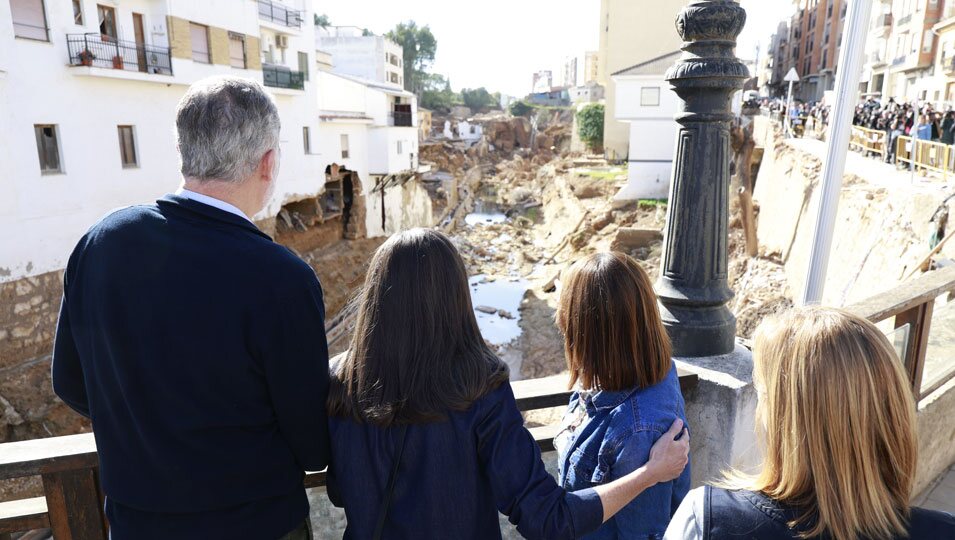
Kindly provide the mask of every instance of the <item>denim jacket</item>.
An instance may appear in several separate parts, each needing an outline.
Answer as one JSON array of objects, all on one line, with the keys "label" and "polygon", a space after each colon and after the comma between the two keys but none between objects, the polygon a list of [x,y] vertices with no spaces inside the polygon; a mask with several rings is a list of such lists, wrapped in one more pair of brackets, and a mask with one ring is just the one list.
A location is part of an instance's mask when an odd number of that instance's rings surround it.
[{"label": "denim jacket", "polygon": [[[626,475],[646,463],[652,446],[677,417],[686,421],[683,400],[675,365],[665,379],[652,387],[642,389],[634,388],[617,392],[601,391],[582,398],[576,391],[572,396],[564,420],[564,428],[577,416],[578,407],[586,407],[587,421],[569,437],[559,454],[559,482],[564,489],[575,490],[607,483]],[[656,485],[645,491],[585,539],[616,539],[653,540],[662,538],[671,517],[690,488],[690,464],[676,480]]]}]

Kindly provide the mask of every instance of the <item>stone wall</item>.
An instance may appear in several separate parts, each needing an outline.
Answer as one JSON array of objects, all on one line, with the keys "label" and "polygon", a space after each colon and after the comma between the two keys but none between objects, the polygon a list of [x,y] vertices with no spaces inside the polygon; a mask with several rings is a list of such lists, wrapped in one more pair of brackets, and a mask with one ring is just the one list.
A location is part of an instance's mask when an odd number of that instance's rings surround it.
[{"label": "stone wall", "polygon": [[57,271],[0,284],[0,442],[78,433],[88,429],[88,423],[53,396],[50,375],[51,350],[62,292],[63,271]]}]

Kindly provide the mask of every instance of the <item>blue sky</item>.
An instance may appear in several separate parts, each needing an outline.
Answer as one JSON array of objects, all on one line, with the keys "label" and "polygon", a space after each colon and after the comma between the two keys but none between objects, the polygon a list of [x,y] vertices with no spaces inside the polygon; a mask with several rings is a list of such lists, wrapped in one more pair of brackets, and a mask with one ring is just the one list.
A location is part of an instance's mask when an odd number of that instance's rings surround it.
[{"label": "blue sky", "polygon": [[[532,73],[541,69],[552,69],[555,74],[555,84],[560,82],[559,74],[565,56],[578,56],[578,67],[582,72],[584,51],[597,49],[598,35],[599,0],[482,0],[474,2],[439,0],[351,0],[335,2],[316,2],[316,12],[327,14],[333,24],[366,27],[377,33],[385,33],[399,22],[413,19],[420,25],[429,24],[438,42],[438,51],[433,71],[448,75],[454,88],[486,86],[489,90],[524,96],[530,89]],[[775,30],[778,20],[792,12],[791,0],[741,0],[748,13],[748,24],[740,38],[738,52],[741,57],[755,58],[755,47]],[[650,3],[654,0],[631,0]]]}]

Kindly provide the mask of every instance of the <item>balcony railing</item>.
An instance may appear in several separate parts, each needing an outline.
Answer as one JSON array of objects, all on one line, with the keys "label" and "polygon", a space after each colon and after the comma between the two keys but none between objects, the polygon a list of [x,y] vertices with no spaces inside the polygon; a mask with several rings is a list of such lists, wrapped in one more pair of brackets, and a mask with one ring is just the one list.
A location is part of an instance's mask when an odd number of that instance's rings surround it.
[{"label": "balcony railing", "polygon": [[280,4],[277,4],[269,0],[258,0],[258,9],[260,18],[283,25],[287,27],[300,28],[303,21],[301,11],[290,9]]},{"label": "balcony railing", "polygon": [[[104,495],[98,481],[98,459],[93,433],[0,444],[0,479],[6,479],[41,476],[45,496],[0,503],[0,539],[4,534],[51,527],[56,538],[68,538],[90,540],[107,540],[106,519],[102,512]],[[511,382],[519,411],[525,411],[567,406],[570,396],[566,376],[559,376]],[[543,452],[554,451],[553,439],[559,430],[559,424],[528,428]],[[698,385],[698,375],[678,368],[680,385],[684,395]],[[326,471],[308,472],[304,479],[305,488],[318,488],[326,485]]]},{"label": "balcony railing", "polygon": [[263,66],[262,70],[263,72],[264,85],[271,87],[304,90],[305,73],[293,70],[280,66]]},{"label": "balcony railing", "polygon": [[170,48],[150,46],[127,41],[118,40],[96,33],[68,34],[67,40],[70,64],[76,66],[85,66],[164,75],[173,75]]},{"label": "balcony railing", "polygon": [[389,114],[391,120],[390,125],[398,127],[413,127],[412,113],[407,111],[394,111]]}]

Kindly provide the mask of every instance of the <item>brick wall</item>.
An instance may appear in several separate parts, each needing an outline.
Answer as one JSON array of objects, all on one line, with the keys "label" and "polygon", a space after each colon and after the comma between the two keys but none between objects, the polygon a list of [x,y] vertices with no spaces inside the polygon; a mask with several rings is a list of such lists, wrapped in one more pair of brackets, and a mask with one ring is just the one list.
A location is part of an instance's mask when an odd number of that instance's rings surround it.
[{"label": "brick wall", "polygon": [[246,36],[245,45],[245,49],[247,64],[247,68],[251,70],[262,70],[261,58],[260,43],[260,38],[253,36]]},{"label": "brick wall", "polygon": [[171,54],[173,58],[186,59],[192,60],[191,39],[189,21],[178,17],[167,16],[167,26],[169,30]]},{"label": "brick wall", "polygon": [[213,64],[226,65],[230,65],[229,42],[228,32],[224,29],[210,26],[209,28],[210,50],[211,60]]}]

